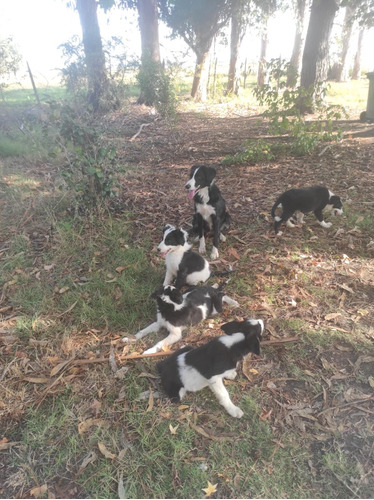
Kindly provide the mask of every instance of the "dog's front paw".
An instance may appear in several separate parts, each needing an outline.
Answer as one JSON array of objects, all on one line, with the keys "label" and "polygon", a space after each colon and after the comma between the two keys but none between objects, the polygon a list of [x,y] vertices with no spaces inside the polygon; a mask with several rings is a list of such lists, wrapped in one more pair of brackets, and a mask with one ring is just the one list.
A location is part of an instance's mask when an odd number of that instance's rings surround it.
[{"label": "dog's front paw", "polygon": [[132,337],[123,337],[122,339],[122,343],[123,342],[127,344],[134,343],[136,342],[136,339]]},{"label": "dog's front paw", "polygon": [[328,223],[324,222],[326,223],[322,226],[325,228],[329,228],[333,225],[332,224],[331,222],[326,222]]},{"label": "dog's front paw", "polygon": [[215,247],[213,247],[211,254],[211,259],[214,260],[218,259],[219,257],[219,253],[217,248]]},{"label": "dog's front paw", "polygon": [[233,405],[233,406],[227,409],[228,413],[235,418],[241,418],[244,414],[244,413],[240,408]]},{"label": "dog's front paw", "polygon": [[143,354],[151,354],[159,352],[162,349],[160,348],[156,345],[157,346],[155,346],[144,351]]}]

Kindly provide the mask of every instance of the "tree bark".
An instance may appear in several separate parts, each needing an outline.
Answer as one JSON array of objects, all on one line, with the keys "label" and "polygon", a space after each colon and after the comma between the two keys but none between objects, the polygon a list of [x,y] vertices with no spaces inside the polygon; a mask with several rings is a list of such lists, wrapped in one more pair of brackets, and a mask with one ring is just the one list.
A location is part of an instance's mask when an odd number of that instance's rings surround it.
[{"label": "tree bark", "polygon": [[342,48],[340,62],[337,75],[337,81],[343,82],[348,80],[348,69],[347,56],[350,44],[353,28],[354,18],[353,20],[354,13],[354,9],[347,5],[343,24],[342,35]]},{"label": "tree bark", "polygon": [[209,53],[209,49],[202,52],[198,52],[196,55],[196,62],[193,83],[192,85],[191,96],[197,101],[205,102],[207,98],[207,89],[208,73],[206,63],[208,59]]},{"label": "tree bark", "polygon": [[310,18],[302,60],[301,85],[303,87],[308,88],[318,82],[326,80],[328,67],[328,58],[329,40],[334,19],[338,6],[335,0],[313,0]]},{"label": "tree bark", "polygon": [[153,106],[158,98],[158,90],[161,76],[163,73],[163,69],[160,58],[158,23],[158,0],[138,0],[137,5],[139,20],[138,19],[141,37],[141,67],[140,71],[143,76],[140,80],[140,94],[137,103],[149,106]]},{"label": "tree bark", "polygon": [[287,87],[293,87],[296,85],[297,79],[300,69],[302,52],[302,48],[304,43],[304,26],[306,14],[306,8],[308,0],[296,0],[296,27],[294,40],[293,49],[290,61],[290,69],[289,73],[287,77]]},{"label": "tree bark", "polygon": [[265,67],[266,59],[268,44],[268,36],[267,23],[266,21],[266,25],[262,33],[261,38],[261,47],[259,63],[258,69],[257,80],[257,84],[260,88],[261,87],[265,84],[266,74]]},{"label": "tree bark", "polygon": [[365,29],[361,28],[359,32],[358,38],[357,49],[354,60],[354,63],[352,73],[352,79],[356,80],[361,78],[361,59],[362,45]]},{"label": "tree bark", "polygon": [[240,4],[237,3],[237,7],[233,11],[231,19],[230,51],[230,59],[228,77],[227,89],[227,93],[239,94],[239,84],[238,71],[237,66],[240,46],[243,38],[244,32],[243,12],[240,8]]},{"label": "tree bark", "polygon": [[96,0],[77,0],[76,4],[80,19],[82,30],[85,58],[87,69],[89,91],[88,95],[89,101],[95,112],[100,108],[100,101],[102,97],[106,92],[108,88],[108,82],[105,64],[105,60],[97,14],[97,5]]},{"label": "tree bark", "polygon": [[[311,90],[316,83],[325,81],[327,77],[328,65],[329,41],[334,18],[338,8],[336,0],[313,0],[309,24],[305,44],[302,61],[301,81],[300,84],[304,89]],[[300,99],[300,108],[301,112],[311,112],[314,106],[306,105],[305,99]]]}]

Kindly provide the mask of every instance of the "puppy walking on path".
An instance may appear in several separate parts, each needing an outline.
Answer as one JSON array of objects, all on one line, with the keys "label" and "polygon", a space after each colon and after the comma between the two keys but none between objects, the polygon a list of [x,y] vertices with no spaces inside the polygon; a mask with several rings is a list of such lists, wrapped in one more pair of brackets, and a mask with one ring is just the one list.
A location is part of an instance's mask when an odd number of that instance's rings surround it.
[{"label": "puppy walking on path", "polygon": [[[293,217],[294,213],[296,220],[303,225],[303,218],[305,213],[313,212],[319,223],[322,227],[327,228],[331,227],[331,222],[325,222],[322,212],[325,208],[332,211],[335,216],[343,214],[342,203],[340,197],[335,195],[324,186],[313,186],[307,188],[291,189],[285,192],[277,199],[272,208],[271,214],[275,221],[274,226],[275,234],[281,235],[283,233],[279,231],[279,226],[284,222],[287,227],[295,227]],[[277,208],[281,208],[282,212],[281,216],[274,215]]]},{"label": "puppy walking on path", "polygon": [[240,360],[249,353],[260,354],[260,342],[264,328],[264,324],[262,320],[249,319],[244,321],[234,321],[224,324],[221,328],[226,334],[207,343],[197,348],[186,346],[175,352],[165,360],[158,363],[157,367],[161,376],[161,383],[168,397],[175,402],[180,401],[188,391],[195,392],[208,386],[216,396],[219,402],[232,417],[239,418],[243,417],[243,411],[233,404],[223,382],[224,378],[232,380],[238,375],[236,369]]}]

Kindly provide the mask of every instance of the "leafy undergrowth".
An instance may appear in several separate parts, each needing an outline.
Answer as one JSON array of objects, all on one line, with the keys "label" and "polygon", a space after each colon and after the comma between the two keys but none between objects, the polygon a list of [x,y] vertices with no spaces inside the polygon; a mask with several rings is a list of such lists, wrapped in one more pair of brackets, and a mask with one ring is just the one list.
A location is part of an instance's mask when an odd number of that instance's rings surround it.
[{"label": "leafy undergrowth", "polygon": [[[153,359],[123,359],[133,351],[140,352],[156,342],[157,334],[125,347],[120,338],[135,332],[154,319],[154,303],[149,295],[162,280],[165,265],[156,251],[164,222],[189,225],[193,213],[183,188],[191,164],[206,161],[193,149],[198,133],[198,122],[191,122],[190,134],[181,135],[190,116],[183,116],[179,130],[171,131],[160,123],[154,135],[146,133],[123,148],[123,158],[144,154],[144,161],[129,166],[122,180],[121,197],[105,211],[73,220],[68,198],[57,194],[50,164],[3,160],[0,236],[0,315],[1,389],[0,412],[0,497],[111,498],[201,498],[207,489],[212,498],[323,498],[369,497],[373,490],[374,392],[373,267],[373,144],[348,139],[304,160],[287,159],[255,165],[218,166],[218,184],[226,198],[233,221],[226,243],[221,243],[219,259],[211,265],[218,270],[234,269],[225,288],[241,305],[187,332],[182,340],[196,345],[220,334],[220,324],[235,318],[256,317],[267,321],[261,358],[243,360],[237,380],[226,383],[233,400],[245,413],[240,421],[226,414],[209,390],[187,395],[182,405],[173,405],[164,398]],[[304,226],[286,230],[281,238],[274,238],[268,212],[277,195],[289,186],[323,183],[343,198],[344,216],[333,220],[333,228],[325,231],[309,216]],[[210,163],[228,153],[229,133],[223,129],[220,137],[206,127],[199,136],[213,151]],[[159,165],[163,152],[167,158],[174,148],[174,161]],[[180,148],[174,146],[179,134]]]}]

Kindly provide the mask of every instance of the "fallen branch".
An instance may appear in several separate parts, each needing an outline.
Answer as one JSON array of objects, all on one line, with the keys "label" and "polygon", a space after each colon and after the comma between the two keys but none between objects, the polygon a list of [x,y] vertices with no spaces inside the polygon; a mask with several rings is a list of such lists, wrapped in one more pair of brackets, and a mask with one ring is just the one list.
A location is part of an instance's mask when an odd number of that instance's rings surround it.
[{"label": "fallen branch", "polygon": [[152,123],[152,122],[150,123],[145,123],[141,124],[139,129],[137,133],[129,139],[129,142],[133,142],[136,138],[141,132],[143,128],[148,126],[153,124]]}]

